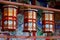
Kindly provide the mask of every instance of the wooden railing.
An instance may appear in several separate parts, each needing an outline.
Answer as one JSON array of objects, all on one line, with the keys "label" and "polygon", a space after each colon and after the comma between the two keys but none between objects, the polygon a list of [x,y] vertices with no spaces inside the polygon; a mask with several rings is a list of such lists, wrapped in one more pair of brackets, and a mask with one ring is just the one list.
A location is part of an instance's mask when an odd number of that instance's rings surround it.
[{"label": "wooden railing", "polygon": [[35,36],[37,37],[31,36],[11,36],[7,35],[9,36],[5,35],[0,35],[0,38],[24,38],[22,39],[27,38],[44,38],[51,39],[49,38],[53,39],[57,39],[60,38],[60,36],[47,36],[49,37],[45,36]]},{"label": "wooden railing", "polygon": [[60,12],[60,10],[58,9],[48,8],[40,6],[32,5],[21,3],[12,2],[8,1],[4,1],[0,0],[0,4],[6,4],[19,6],[29,7],[32,8],[45,10],[54,11]]}]

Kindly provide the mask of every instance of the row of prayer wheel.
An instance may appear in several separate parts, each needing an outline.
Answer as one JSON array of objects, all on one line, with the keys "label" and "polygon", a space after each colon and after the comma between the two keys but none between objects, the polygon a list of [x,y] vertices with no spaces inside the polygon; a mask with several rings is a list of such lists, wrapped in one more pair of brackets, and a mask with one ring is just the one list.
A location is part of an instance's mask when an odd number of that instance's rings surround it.
[{"label": "row of prayer wheel", "polygon": [[[7,31],[15,31],[17,28],[17,24],[18,26],[17,21],[17,16],[18,10],[17,12],[18,7],[13,5],[4,5],[3,7],[3,11],[2,15],[3,13],[2,18],[2,30]],[[24,27],[23,32],[36,32],[37,30],[36,26],[37,27],[36,23],[37,21],[37,10],[35,9],[27,9],[23,10],[24,12],[23,11],[24,15]],[[50,11],[43,11],[42,15],[42,19],[43,29],[42,28],[43,32],[51,33],[49,32],[54,32],[54,12]]]}]

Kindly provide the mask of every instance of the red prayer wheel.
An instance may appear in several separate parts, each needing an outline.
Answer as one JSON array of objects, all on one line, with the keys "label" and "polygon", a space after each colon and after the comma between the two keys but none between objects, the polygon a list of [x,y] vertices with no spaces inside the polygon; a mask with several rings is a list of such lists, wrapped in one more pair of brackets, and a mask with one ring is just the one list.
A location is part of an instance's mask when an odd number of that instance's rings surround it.
[{"label": "red prayer wheel", "polygon": [[24,30],[22,31],[27,32],[36,32],[36,18],[37,14],[36,11],[38,10],[32,9],[27,9],[25,10],[24,11]]},{"label": "red prayer wheel", "polygon": [[43,26],[43,32],[48,33],[53,33],[54,31],[54,12],[50,11],[43,11],[42,18],[43,16],[42,20]]},{"label": "red prayer wheel", "polygon": [[17,6],[11,5],[5,5],[4,4],[3,9],[2,22],[2,30],[7,31],[15,31],[17,27]]}]

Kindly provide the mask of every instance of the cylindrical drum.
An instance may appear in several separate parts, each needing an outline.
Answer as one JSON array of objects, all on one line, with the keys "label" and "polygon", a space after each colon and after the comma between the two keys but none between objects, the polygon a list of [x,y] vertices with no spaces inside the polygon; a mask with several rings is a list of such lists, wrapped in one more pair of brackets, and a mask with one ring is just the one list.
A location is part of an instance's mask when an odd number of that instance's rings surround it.
[{"label": "cylindrical drum", "polygon": [[2,30],[7,31],[15,31],[17,27],[17,6],[11,5],[5,5],[4,4],[3,9],[2,22]]},{"label": "cylindrical drum", "polygon": [[54,32],[54,13],[51,11],[43,11],[42,18],[43,28],[43,32],[48,33]]},{"label": "cylindrical drum", "polygon": [[27,32],[36,32],[36,20],[37,16],[36,18],[37,14],[36,11],[38,10],[32,9],[27,9],[25,10],[24,11],[24,30],[22,31]]}]

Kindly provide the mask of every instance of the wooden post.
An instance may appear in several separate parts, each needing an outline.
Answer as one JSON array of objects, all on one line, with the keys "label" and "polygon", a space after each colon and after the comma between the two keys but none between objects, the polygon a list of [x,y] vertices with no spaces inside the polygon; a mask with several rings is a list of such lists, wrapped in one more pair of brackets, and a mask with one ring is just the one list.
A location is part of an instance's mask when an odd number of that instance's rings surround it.
[{"label": "wooden post", "polygon": [[33,32],[32,34],[34,38],[34,40],[36,40],[36,32]]},{"label": "wooden post", "polygon": [[[51,34],[47,33],[47,37],[50,36],[50,35]],[[50,40],[50,37],[49,39],[45,38],[47,39],[45,40]]]}]

